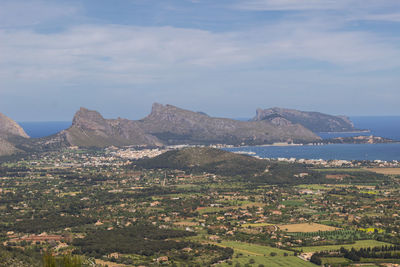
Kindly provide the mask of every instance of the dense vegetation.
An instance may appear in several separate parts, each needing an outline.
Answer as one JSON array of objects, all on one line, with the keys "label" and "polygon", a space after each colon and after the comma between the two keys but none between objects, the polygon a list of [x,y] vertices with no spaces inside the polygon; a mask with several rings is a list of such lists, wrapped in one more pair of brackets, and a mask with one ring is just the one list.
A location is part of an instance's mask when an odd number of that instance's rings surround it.
[{"label": "dense vegetation", "polygon": [[244,155],[240,155],[213,148],[186,148],[186,149],[170,151],[152,159],[146,159],[140,160],[134,164],[140,168],[153,169],[176,169],[183,170],[189,173],[201,173],[205,172],[228,176],[238,176],[253,175],[265,171],[267,165],[267,161]]},{"label": "dense vegetation", "polygon": [[158,252],[162,252],[174,249],[181,249],[190,245],[186,242],[179,242],[165,239],[184,237],[195,235],[194,233],[185,231],[168,229],[161,229],[152,225],[140,224],[135,225],[125,228],[109,230],[99,230],[91,232],[83,239],[77,239],[74,241],[74,245],[80,247],[80,252],[93,256],[100,256],[115,252],[125,253],[132,253],[149,256]]},{"label": "dense vegetation", "polygon": [[97,222],[94,218],[79,216],[81,217],[66,216],[62,216],[54,214],[46,218],[41,218],[27,219],[20,221],[14,223],[14,224],[6,226],[0,226],[0,229],[11,231],[10,230],[21,232],[34,233],[40,233],[55,230],[63,229],[67,227],[71,227],[88,224]]}]

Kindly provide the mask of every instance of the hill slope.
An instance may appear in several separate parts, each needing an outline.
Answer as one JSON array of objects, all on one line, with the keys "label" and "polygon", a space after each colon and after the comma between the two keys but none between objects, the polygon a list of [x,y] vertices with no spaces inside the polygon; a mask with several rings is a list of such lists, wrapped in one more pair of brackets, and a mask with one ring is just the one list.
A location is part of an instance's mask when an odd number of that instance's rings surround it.
[{"label": "hill slope", "polygon": [[30,137],[25,133],[25,132],[21,126],[11,119],[4,115],[5,114],[0,113],[0,156],[10,155],[19,152],[20,150],[16,148],[14,141],[16,139],[26,139]]},{"label": "hill slope", "polygon": [[[205,172],[228,177],[235,177],[246,182],[251,182],[263,184],[291,184],[314,183],[324,182],[324,178],[321,174],[314,172],[299,164],[281,163],[273,162],[245,155],[237,154],[219,149],[199,147],[192,147],[179,150],[168,151],[154,158],[138,160],[134,165],[139,168],[152,169],[173,169],[182,170],[191,173],[201,173]],[[301,173],[307,173],[307,175],[298,176]]]},{"label": "hill slope", "polygon": [[277,108],[272,108],[270,109],[257,109],[256,115],[253,119],[253,121],[269,121],[275,124],[300,124],[314,132],[342,132],[355,131],[354,125],[347,117],[343,116],[335,116],[321,113],[317,112],[308,112],[295,110],[291,109]]},{"label": "hill slope", "polygon": [[222,175],[232,176],[239,175],[253,175],[259,173],[263,173],[266,169],[268,162],[265,160],[258,159],[250,156],[237,154],[218,149],[201,147],[192,147],[179,150],[175,150],[166,152],[154,158],[139,160],[136,164],[137,166],[149,169],[176,169],[191,172],[207,172]]}]

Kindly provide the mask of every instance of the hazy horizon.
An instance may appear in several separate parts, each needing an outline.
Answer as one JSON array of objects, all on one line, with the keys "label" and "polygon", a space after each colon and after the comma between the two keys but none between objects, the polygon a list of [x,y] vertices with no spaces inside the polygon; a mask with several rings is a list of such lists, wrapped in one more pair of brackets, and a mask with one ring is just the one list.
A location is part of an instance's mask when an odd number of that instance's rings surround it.
[{"label": "hazy horizon", "polygon": [[[70,119],[60,120],[14,120],[18,123],[72,123],[72,121],[74,114],[73,114]],[[355,118],[400,118],[400,115],[357,115],[335,114],[328,114],[331,115],[336,115],[338,116],[343,115],[349,117],[350,119]],[[254,113],[252,116],[245,117],[243,116],[238,117],[226,116],[215,116],[211,114],[205,112],[206,114],[212,117],[216,117],[225,118],[236,120],[243,120],[243,121],[252,119],[255,115]],[[139,120],[144,118],[146,116],[142,117],[123,117],[119,116],[113,117],[108,117],[104,116],[101,112],[101,111],[96,110],[106,119],[115,119],[119,117],[131,120]],[[203,112],[205,111],[193,111],[196,112]]]}]

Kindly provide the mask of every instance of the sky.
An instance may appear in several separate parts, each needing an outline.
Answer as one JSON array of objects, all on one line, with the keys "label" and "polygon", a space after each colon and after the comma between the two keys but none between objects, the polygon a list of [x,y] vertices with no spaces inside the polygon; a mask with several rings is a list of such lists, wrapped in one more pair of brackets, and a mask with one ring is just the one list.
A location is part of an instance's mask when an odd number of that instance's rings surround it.
[{"label": "sky", "polygon": [[254,116],[256,108],[282,107],[344,115],[400,115],[400,0],[158,0],[0,0],[0,112],[18,121],[70,121],[80,106],[97,110],[107,118],[122,117],[132,119],[144,118],[150,111],[152,103],[170,104],[195,111],[202,111],[213,116],[238,118]]}]

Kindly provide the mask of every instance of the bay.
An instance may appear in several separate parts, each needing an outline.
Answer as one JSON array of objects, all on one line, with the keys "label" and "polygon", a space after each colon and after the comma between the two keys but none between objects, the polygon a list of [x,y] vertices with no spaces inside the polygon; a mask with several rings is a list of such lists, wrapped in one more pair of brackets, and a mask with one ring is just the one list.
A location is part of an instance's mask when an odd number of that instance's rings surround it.
[{"label": "bay", "polygon": [[[240,151],[251,152],[260,157],[265,158],[295,158],[299,159],[348,160],[380,160],[391,161],[396,160],[400,161],[400,144],[396,143],[390,143],[388,144],[338,144],[314,146],[310,145],[298,146],[261,146],[233,148],[227,148],[226,150],[234,152]],[[369,132],[339,133],[317,133],[324,139],[363,135],[373,135],[388,138],[395,140],[400,141],[400,116],[356,116],[350,118],[357,129],[369,129]]]},{"label": "bay", "polygon": [[400,161],[400,146],[399,142],[394,144],[342,144],[320,145],[285,146],[254,146],[231,148],[225,148],[226,151],[237,152],[241,151],[248,152],[253,152],[257,156],[264,158],[285,158],[308,159],[339,160],[378,160],[391,161],[396,160]]},{"label": "bay", "polygon": [[35,138],[39,138],[52,135],[57,133],[71,126],[71,122],[61,121],[44,121],[42,122],[18,122],[21,126],[30,137]]}]

